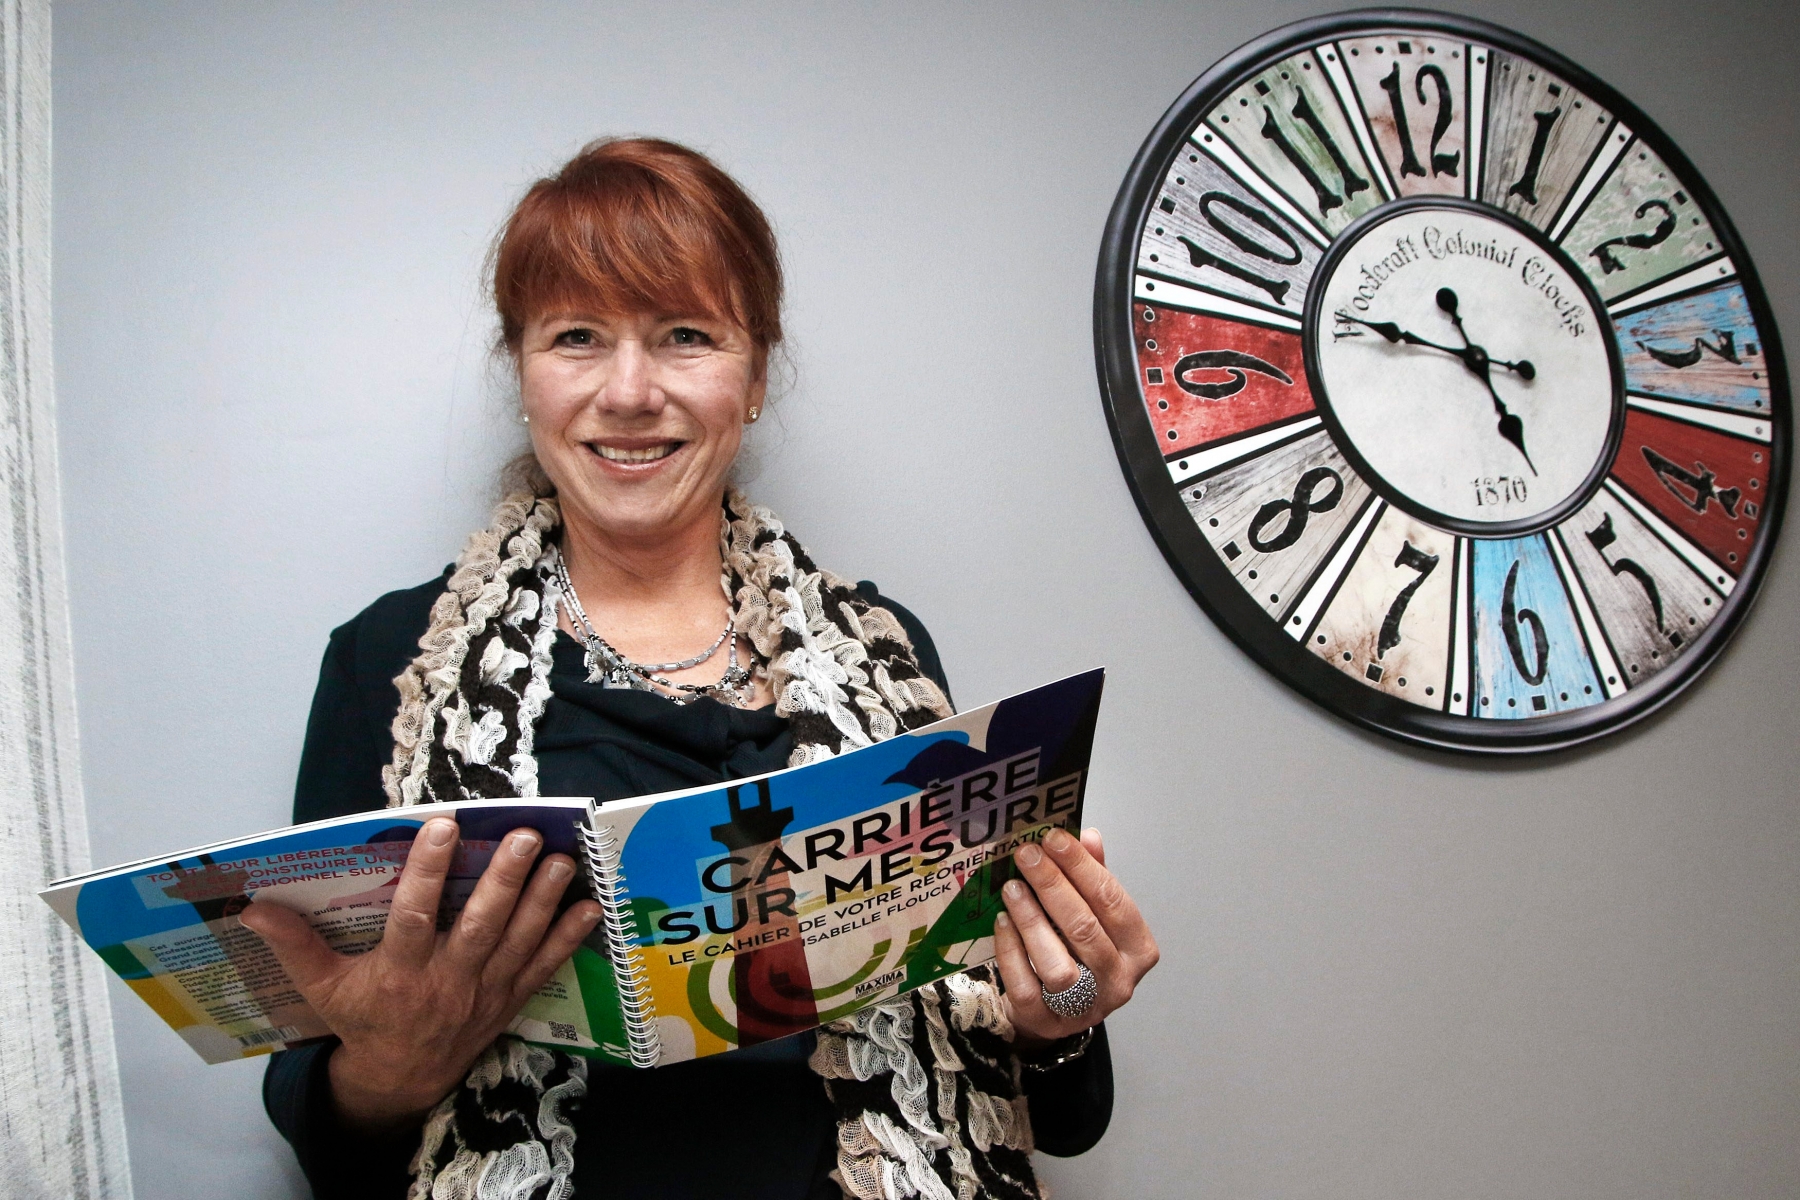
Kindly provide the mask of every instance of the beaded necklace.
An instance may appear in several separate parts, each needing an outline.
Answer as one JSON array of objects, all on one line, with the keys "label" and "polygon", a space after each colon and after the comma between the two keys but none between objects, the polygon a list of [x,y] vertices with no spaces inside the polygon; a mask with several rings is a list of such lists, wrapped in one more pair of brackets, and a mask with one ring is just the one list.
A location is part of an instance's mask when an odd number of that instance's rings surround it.
[{"label": "beaded necklace", "polygon": [[[704,696],[718,698],[735,707],[745,707],[751,698],[751,673],[740,665],[734,620],[729,616],[722,634],[702,652],[683,660],[657,664],[641,664],[629,659],[603,639],[597,632],[583,608],[560,550],[554,551],[554,570],[585,649],[589,681],[616,688],[627,688],[666,695],[658,688],[680,693],[667,698],[683,705]],[[712,657],[723,643],[729,645],[727,669],[718,681],[708,684],[689,684],[674,682],[666,673],[700,665]]]}]

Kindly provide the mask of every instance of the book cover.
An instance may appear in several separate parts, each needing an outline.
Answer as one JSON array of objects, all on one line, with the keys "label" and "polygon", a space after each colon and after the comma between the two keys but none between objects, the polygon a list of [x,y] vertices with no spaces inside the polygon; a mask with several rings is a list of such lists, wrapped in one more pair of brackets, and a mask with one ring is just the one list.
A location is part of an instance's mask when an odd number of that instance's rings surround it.
[{"label": "book cover", "polygon": [[780,1038],[835,1019],[993,958],[993,925],[1003,884],[1015,875],[1012,851],[1059,826],[1078,833],[1104,672],[1096,669],[836,758],[676,798],[607,803],[589,817],[607,876],[616,882],[624,929],[614,940],[614,963],[630,1010],[638,1010],[628,1040],[636,1064],[672,1063]]}]

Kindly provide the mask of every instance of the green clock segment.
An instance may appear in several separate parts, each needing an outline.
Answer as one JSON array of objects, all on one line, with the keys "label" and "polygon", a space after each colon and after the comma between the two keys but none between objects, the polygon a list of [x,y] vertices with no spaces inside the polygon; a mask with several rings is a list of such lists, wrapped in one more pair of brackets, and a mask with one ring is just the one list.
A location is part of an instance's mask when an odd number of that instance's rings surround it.
[{"label": "green clock segment", "polygon": [[1550,750],[1609,733],[1667,703],[1717,656],[1753,601],[1778,530],[1788,484],[1790,392],[1771,311],[1744,248],[1710,188],[1672,142],[1632,103],[1554,51],[1489,23],[1421,10],[1367,10],[1287,25],[1240,49],[1200,76],[1156,125],[1123,183],[1104,237],[1095,290],[1096,358],[1114,443],[1142,514],[1171,565],[1215,622],[1269,670],[1343,718],[1414,743],[1487,753]]}]

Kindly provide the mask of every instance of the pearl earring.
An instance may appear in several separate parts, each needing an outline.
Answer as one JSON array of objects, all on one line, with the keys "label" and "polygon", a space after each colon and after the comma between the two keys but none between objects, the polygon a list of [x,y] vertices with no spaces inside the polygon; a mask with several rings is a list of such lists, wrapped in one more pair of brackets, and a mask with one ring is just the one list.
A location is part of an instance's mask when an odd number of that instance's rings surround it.
[{"label": "pearl earring", "polygon": [[528,413],[521,411],[520,416],[520,424],[529,425],[530,421]]},{"label": "pearl earring", "polygon": [[760,414],[760,407],[752,406],[748,412],[748,422],[753,423],[757,420]]}]

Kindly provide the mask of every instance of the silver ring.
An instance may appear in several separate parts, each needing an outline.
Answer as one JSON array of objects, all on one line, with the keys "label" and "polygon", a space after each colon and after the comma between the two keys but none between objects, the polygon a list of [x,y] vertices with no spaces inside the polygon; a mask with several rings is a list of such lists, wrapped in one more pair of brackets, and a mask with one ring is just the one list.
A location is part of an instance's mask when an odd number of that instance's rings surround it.
[{"label": "silver ring", "polygon": [[1098,996],[1097,980],[1092,971],[1084,964],[1079,964],[1078,978],[1069,988],[1053,993],[1040,985],[1043,1003],[1050,1011],[1066,1019],[1077,1019],[1091,1009]]}]

